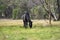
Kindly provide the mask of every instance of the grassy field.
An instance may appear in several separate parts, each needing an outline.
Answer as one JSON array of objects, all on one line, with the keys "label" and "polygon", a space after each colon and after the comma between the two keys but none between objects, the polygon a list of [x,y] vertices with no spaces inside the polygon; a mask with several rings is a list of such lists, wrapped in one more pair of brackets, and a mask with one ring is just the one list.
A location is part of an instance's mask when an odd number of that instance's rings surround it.
[{"label": "grassy field", "polygon": [[[28,27],[26,30],[23,26],[23,24],[22,20],[0,20],[0,40],[60,40],[60,26],[58,25],[57,24],[59,24],[60,22],[52,22],[52,24],[56,24],[56,25],[52,26],[45,26],[47,23],[48,25],[48,20],[46,23],[43,21],[39,22],[41,21],[34,20],[33,23],[33,28],[31,29]],[[42,26],[43,24],[44,26]],[[45,23],[45,24],[44,24],[44,23]]]}]

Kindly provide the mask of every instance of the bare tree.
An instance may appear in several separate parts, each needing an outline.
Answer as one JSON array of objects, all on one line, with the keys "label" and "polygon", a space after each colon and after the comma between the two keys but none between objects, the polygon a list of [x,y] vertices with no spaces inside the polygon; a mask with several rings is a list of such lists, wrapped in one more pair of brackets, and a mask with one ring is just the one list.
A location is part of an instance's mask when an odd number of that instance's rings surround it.
[{"label": "bare tree", "polygon": [[60,20],[60,0],[57,0],[57,4],[58,8],[57,7],[58,11],[59,17],[58,15],[58,20]]},{"label": "bare tree", "polygon": [[45,0],[40,0],[43,8],[44,8],[44,9],[49,15],[49,23],[51,26],[51,11],[49,2]]}]

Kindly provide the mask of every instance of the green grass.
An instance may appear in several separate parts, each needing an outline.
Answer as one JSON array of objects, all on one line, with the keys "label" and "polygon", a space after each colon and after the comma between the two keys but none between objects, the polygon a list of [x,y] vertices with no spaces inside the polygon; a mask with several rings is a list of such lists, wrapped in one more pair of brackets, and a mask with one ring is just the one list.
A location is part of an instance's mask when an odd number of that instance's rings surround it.
[{"label": "green grass", "polygon": [[5,27],[1,26],[0,29],[0,40],[60,40],[60,27],[58,26],[54,26],[50,27],[49,26],[47,27],[38,26],[40,27],[37,26],[32,28],[33,29],[28,28],[26,29],[20,26],[7,26]]}]

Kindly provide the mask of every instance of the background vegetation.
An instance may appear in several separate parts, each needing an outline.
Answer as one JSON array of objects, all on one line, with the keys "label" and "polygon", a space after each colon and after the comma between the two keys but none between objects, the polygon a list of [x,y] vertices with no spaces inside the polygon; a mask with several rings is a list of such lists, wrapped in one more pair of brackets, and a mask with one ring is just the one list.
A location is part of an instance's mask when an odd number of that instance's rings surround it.
[{"label": "background vegetation", "polygon": [[[58,0],[0,0],[0,18],[10,18],[17,19],[21,18],[21,16],[25,13],[23,12],[29,10],[30,15],[31,13],[31,18],[34,19],[43,19],[45,14],[47,14],[47,11],[45,10],[50,10],[51,12],[56,14],[57,18],[60,19],[59,16],[60,18],[59,14],[60,16],[59,12],[60,14],[59,10],[60,12],[60,1]],[[49,5],[49,9],[48,7]],[[48,5],[47,6],[47,4],[48,4]]]}]

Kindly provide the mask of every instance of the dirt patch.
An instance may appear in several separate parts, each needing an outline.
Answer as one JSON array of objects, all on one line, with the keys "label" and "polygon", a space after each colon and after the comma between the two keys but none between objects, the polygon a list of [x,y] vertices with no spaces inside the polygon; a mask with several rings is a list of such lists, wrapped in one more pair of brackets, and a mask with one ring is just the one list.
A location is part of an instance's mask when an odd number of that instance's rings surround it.
[{"label": "dirt patch", "polygon": [[[0,26],[6,26],[17,25],[23,26],[23,21],[22,20],[18,20],[6,19],[0,19]],[[31,20],[33,21],[33,25],[41,25],[46,26],[44,25],[49,25],[49,20]],[[52,21],[52,23],[51,21],[52,25],[60,25],[60,21]]]}]

